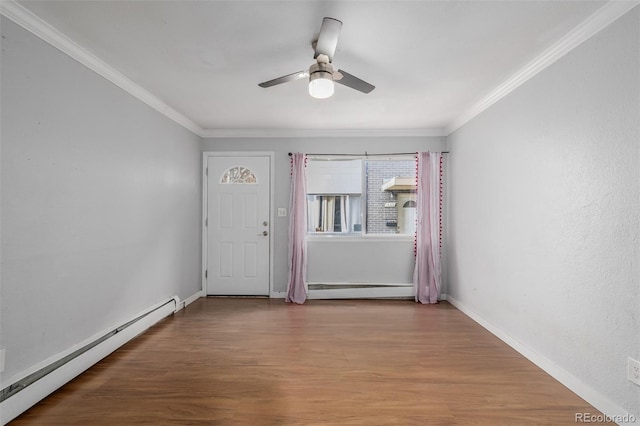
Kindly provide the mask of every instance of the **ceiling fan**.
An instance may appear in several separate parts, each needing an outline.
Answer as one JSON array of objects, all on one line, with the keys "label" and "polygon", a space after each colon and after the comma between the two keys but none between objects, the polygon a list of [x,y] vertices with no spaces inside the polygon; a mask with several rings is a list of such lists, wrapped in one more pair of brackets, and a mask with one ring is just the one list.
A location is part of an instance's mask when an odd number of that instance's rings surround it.
[{"label": "ceiling fan", "polygon": [[312,44],[315,51],[314,58],[317,62],[312,64],[309,69],[300,71],[267,81],[259,84],[259,86],[265,88],[292,81],[304,78],[309,77],[309,94],[313,97],[322,99],[332,96],[334,92],[334,82],[341,84],[366,94],[370,92],[376,87],[342,70],[333,71],[332,63],[342,25],[342,22],[334,18],[326,17],[323,20],[317,41]]}]

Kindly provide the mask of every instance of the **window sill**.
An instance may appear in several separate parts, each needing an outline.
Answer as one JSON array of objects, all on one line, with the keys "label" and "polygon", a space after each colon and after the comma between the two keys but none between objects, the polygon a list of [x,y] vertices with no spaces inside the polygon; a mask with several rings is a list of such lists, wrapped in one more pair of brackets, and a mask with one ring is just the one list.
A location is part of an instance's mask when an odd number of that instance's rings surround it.
[{"label": "window sill", "polygon": [[328,233],[326,234],[307,234],[307,241],[312,242],[339,242],[337,241],[354,242],[393,241],[409,241],[413,242],[415,238],[413,234],[354,234],[342,235],[338,233]]}]

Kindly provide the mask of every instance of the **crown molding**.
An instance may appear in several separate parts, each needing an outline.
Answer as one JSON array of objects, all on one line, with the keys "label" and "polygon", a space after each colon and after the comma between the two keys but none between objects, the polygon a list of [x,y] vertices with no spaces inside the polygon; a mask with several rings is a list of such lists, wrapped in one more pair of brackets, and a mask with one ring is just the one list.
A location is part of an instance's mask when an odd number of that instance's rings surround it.
[{"label": "crown molding", "polygon": [[444,128],[430,128],[428,129],[211,129],[203,130],[201,136],[207,138],[299,138],[322,137],[441,137],[446,136]]},{"label": "crown molding", "polygon": [[325,129],[203,129],[197,124],[139,85],[76,43],[32,12],[13,0],[0,0],[0,13],[17,24],[41,39],[64,53],[149,106],[198,136],[209,138],[239,138],[243,137],[258,138],[324,137],[409,137],[446,136],[443,128],[407,130],[371,130],[347,129],[343,130]]},{"label": "crown molding", "polygon": [[510,77],[460,116],[451,122],[446,128],[445,134],[448,135],[455,131],[539,73],[622,16],[639,4],[640,0],[611,0],[584,21]]},{"label": "crown molding", "polygon": [[15,23],[64,53],[141,101],[200,137],[203,131],[201,127],[185,116],[177,111],[157,97],[128,78],[114,68],[83,48],[29,10],[12,0],[0,0],[0,13]]},{"label": "crown molding", "polygon": [[0,0],[0,13],[25,29],[77,61],[154,109],[198,136],[206,138],[232,138],[251,137],[255,138],[326,137],[430,137],[447,136],[462,126],[588,39],[639,4],[640,0],[612,0],[599,9],[592,15],[562,38],[547,49],[444,128],[418,129],[380,129],[376,130],[354,129],[203,129],[197,124],[133,81],[76,43],[14,0]]}]

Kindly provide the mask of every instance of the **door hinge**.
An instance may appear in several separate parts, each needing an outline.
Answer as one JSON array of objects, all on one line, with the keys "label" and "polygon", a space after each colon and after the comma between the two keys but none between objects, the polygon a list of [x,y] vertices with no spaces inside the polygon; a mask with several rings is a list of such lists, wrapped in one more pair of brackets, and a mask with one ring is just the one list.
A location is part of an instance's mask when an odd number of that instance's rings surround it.
[{"label": "door hinge", "polygon": [[206,218],[205,221],[205,227],[208,227],[208,218]]},{"label": "door hinge", "polygon": [[205,270],[205,278],[209,277],[208,276],[208,270]]},{"label": "door hinge", "polygon": [[205,175],[208,176],[208,166],[205,170]]}]

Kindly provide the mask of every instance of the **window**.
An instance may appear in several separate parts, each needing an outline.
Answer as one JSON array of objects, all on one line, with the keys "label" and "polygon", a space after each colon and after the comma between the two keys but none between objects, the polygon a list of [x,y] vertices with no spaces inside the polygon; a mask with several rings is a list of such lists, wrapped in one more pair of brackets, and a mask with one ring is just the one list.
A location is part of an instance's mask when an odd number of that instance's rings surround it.
[{"label": "window", "polygon": [[308,160],[307,166],[308,232],[314,234],[350,235],[373,234],[415,234],[415,158],[382,157],[373,159],[349,158],[330,159],[319,156]]},{"label": "window", "polygon": [[223,174],[220,180],[220,184],[240,184],[257,183],[257,179],[253,172],[249,169],[241,166],[237,166],[229,169]]}]

